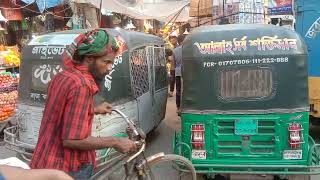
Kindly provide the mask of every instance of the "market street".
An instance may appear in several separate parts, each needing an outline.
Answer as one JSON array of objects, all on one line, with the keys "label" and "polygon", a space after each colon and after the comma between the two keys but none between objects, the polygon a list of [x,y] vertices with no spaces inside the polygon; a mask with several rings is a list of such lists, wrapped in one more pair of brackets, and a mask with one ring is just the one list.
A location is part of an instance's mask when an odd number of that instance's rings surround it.
[{"label": "market street", "polygon": [[[101,180],[133,179],[136,175],[139,179],[174,180],[286,180],[320,180],[320,60],[319,52],[320,38],[320,0],[103,0],[0,0],[0,161],[0,179],[40,180],[44,179],[65,180]],[[30,161],[28,165],[11,156]],[[10,163],[23,169],[12,168]]]},{"label": "market street", "polygon": [[[175,130],[179,130],[180,128],[180,120],[176,113],[175,106],[175,98],[173,97],[168,99],[166,117],[156,130],[150,136],[148,140],[147,149],[146,155],[151,155],[160,152],[164,152],[168,154],[172,153],[172,138]],[[16,153],[5,148],[2,142],[0,145],[0,159],[2,159],[10,157],[15,156]],[[311,134],[319,144],[320,141],[320,134],[319,127],[313,126],[309,129]],[[316,175],[318,176],[312,176],[311,180],[318,180],[320,179],[320,175]],[[166,174],[166,170],[164,168],[163,173]],[[199,175],[198,179],[202,179]]]}]

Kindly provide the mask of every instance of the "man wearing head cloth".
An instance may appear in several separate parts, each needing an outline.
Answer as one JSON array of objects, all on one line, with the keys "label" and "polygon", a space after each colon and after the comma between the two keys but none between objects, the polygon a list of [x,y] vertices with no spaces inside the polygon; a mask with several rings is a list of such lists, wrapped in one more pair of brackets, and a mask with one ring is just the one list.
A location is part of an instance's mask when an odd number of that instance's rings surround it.
[{"label": "man wearing head cloth", "polygon": [[68,47],[63,55],[63,59],[65,66],[65,70],[56,75],[50,83],[48,89],[48,94],[40,129],[38,142],[34,152],[30,166],[37,169],[57,169],[65,171],[75,179],[88,179],[92,176],[96,164],[95,159],[95,150],[105,148],[113,148],[122,153],[128,153],[136,149],[134,142],[127,138],[105,137],[95,137],[91,136],[92,123],[94,114],[105,114],[111,112],[111,105],[105,102],[99,106],[95,107],[93,97],[98,91],[97,83],[104,78],[106,74],[112,70],[113,63],[118,47],[115,39],[104,30],[94,30],[83,34],[79,35],[73,44]]}]

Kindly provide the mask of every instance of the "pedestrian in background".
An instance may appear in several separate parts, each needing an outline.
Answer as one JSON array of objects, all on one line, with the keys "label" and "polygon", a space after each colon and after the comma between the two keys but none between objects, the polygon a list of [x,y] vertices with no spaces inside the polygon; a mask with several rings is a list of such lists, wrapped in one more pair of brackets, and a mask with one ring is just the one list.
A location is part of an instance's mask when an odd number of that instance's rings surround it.
[{"label": "pedestrian in background", "polygon": [[174,62],[175,74],[176,92],[176,102],[177,112],[179,116],[181,113],[180,107],[181,95],[181,76],[182,58],[182,43],[184,39],[185,36],[184,35],[180,35],[178,39],[178,44],[179,44],[173,51]]},{"label": "pedestrian in background", "polygon": [[[170,89],[169,96],[172,97],[173,95],[175,84],[175,67],[174,58],[169,56],[169,59],[168,57],[170,64]],[[177,36],[171,36],[170,35],[169,40],[171,44],[172,50],[179,46],[178,41],[178,40]]]}]

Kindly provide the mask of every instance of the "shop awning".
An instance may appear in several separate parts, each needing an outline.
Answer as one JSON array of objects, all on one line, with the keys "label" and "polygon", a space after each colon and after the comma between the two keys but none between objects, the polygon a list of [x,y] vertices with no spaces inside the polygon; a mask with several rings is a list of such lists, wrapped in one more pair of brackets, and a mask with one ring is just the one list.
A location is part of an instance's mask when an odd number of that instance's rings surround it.
[{"label": "shop awning", "polygon": [[2,15],[1,11],[0,10],[0,22],[7,22],[9,20],[7,19]]},{"label": "shop awning", "polygon": [[167,17],[162,19],[157,19],[164,22],[173,22],[171,21],[178,22],[187,22],[192,18],[190,17],[189,16],[189,6],[185,6],[185,7],[177,12],[174,13]]},{"label": "shop awning", "polygon": [[54,7],[58,5],[63,3],[65,1],[63,0],[20,0],[23,2],[28,4],[32,4],[32,3],[36,2],[37,5],[40,12],[43,12],[45,9]]},{"label": "shop awning", "polygon": [[[106,9],[110,11],[127,15],[136,19],[155,19],[161,21],[166,21],[172,17],[177,13],[183,8],[185,7],[190,3],[187,1],[167,1],[165,0],[152,3],[148,2],[143,2],[143,0],[138,0],[134,3],[130,3],[133,1],[123,0],[73,0],[74,2],[79,3],[86,3],[94,5],[95,7],[100,8],[100,4],[102,1],[102,9]],[[187,21],[186,12],[183,12],[184,16],[179,17],[180,21],[185,20]]]},{"label": "shop awning", "polygon": [[0,21],[5,21],[5,22],[9,20],[9,21],[22,20],[22,13],[20,8],[14,4],[9,0],[3,0],[1,5],[5,8],[1,8],[2,10],[3,16],[0,12]]}]

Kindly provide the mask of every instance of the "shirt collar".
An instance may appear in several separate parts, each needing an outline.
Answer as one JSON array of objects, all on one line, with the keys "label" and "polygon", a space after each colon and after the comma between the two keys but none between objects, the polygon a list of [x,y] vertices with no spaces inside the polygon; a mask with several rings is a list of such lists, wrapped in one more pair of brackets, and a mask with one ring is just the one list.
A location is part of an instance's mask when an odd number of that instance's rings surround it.
[{"label": "shirt collar", "polygon": [[89,71],[88,66],[80,64],[76,64],[70,60],[64,60],[64,64],[67,69],[69,68],[73,68],[76,69],[82,73],[86,79],[87,80],[88,80],[90,85],[91,85],[91,91],[94,95],[95,94],[99,91],[99,88],[94,78],[90,72]]}]

